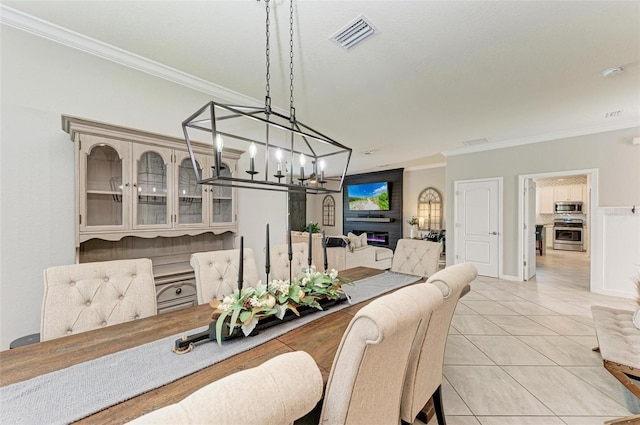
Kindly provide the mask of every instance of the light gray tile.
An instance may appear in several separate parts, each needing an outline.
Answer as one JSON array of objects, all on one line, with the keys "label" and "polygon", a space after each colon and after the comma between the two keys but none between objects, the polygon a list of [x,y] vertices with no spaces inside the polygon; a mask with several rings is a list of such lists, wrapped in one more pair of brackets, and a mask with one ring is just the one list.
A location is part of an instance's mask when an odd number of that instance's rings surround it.
[{"label": "light gray tile", "polygon": [[476,291],[490,300],[497,301],[514,301],[516,302],[524,300],[522,298],[507,291],[500,290],[494,289],[489,290],[485,289],[477,289]]},{"label": "light gray tile", "polygon": [[487,315],[483,316],[512,335],[557,335],[557,333],[548,328],[537,323],[526,317],[522,316]]},{"label": "light gray tile", "polygon": [[465,403],[476,416],[482,415],[491,416],[513,415],[536,416],[547,416],[553,413],[520,385],[500,367],[496,366],[444,366],[444,374]]},{"label": "light gray tile", "polygon": [[488,300],[486,297],[477,292],[472,289],[469,293],[465,294],[462,298],[464,300]]},{"label": "light gray tile", "polygon": [[579,307],[563,301],[540,301],[539,304],[559,314],[566,315],[574,315],[591,316],[590,310]]},{"label": "light gray tile", "polygon": [[595,417],[575,416],[571,416],[567,417],[563,416],[561,418],[564,423],[568,425],[601,425],[608,421],[613,419],[617,419],[618,417],[607,416],[601,417]]},{"label": "light gray tile", "polygon": [[443,404],[445,415],[448,423],[449,415],[472,415],[471,411],[458,394],[453,388],[447,379],[443,377],[442,390],[442,394]]},{"label": "light gray tile", "polygon": [[540,366],[536,367],[524,366],[505,366],[504,370],[539,400],[541,401],[557,415],[582,415],[586,416],[625,415],[627,410],[618,403],[562,367],[556,366]]},{"label": "light gray tile", "polygon": [[490,359],[498,365],[556,365],[552,361],[536,351],[513,336],[496,336],[468,335],[468,340],[476,346]]},{"label": "light gray tile", "polygon": [[530,319],[562,335],[595,335],[595,330],[591,327],[565,316],[554,316],[532,316]]},{"label": "light gray tile", "polygon": [[464,336],[460,335],[450,335],[448,337],[445,351],[444,364],[459,365],[494,365],[495,363],[490,359]]},{"label": "light gray tile", "polygon": [[[446,421],[447,425],[481,425],[479,421],[473,416],[449,416],[445,414]],[[437,421],[432,424],[437,425]]]},{"label": "light gray tile", "polygon": [[458,302],[455,309],[454,314],[468,314],[477,315],[478,313],[471,309],[461,302]]},{"label": "light gray tile", "polygon": [[461,334],[468,335],[478,334],[493,335],[507,335],[507,332],[490,321],[479,315],[455,315],[452,319],[452,324]]},{"label": "light gray tile", "polygon": [[589,335],[585,336],[565,336],[571,340],[576,342],[590,349],[592,349],[598,346],[598,341],[596,336],[594,335]]},{"label": "light gray tile", "polygon": [[590,316],[565,316],[567,317],[577,321],[594,329],[594,325],[593,318],[590,314]]},{"label": "light gray tile", "polygon": [[602,365],[602,360],[599,354],[586,347],[563,336],[518,336],[517,338],[560,365],[573,366],[579,366]]},{"label": "light gray tile", "polygon": [[481,424],[482,425],[565,425],[563,421],[554,416],[483,416],[478,418]]},{"label": "light gray tile", "polygon": [[552,315],[556,313],[530,301],[498,301],[503,305],[526,316],[535,315]]},{"label": "light gray tile", "polygon": [[450,326],[449,329],[448,334],[451,335],[457,335],[461,333],[459,332],[452,326]]},{"label": "light gray tile", "polygon": [[488,315],[486,314],[497,315],[518,315],[518,313],[494,301],[486,300],[488,301],[462,300],[460,302],[479,314]]},{"label": "light gray tile", "polygon": [[622,384],[616,379],[602,366],[578,366],[574,367],[565,367],[567,370],[588,383],[595,388],[622,405],[624,405],[624,402],[622,394]]}]

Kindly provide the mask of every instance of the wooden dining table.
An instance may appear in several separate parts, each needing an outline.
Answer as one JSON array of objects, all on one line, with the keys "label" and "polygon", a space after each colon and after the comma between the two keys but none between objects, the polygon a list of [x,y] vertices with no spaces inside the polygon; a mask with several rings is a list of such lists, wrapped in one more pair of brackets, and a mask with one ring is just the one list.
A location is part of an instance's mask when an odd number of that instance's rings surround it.
[{"label": "wooden dining table", "polygon": [[[195,391],[214,381],[236,372],[259,365],[276,356],[290,351],[305,351],[311,355],[319,367],[326,385],[334,357],[344,332],[356,312],[370,301],[369,300],[334,312],[304,325],[270,341],[170,383],[86,417],[75,423],[88,424],[120,424],[183,399]],[[0,387],[12,384],[160,339],[183,333],[210,324],[212,309],[207,303],[198,306],[81,333],[0,352]],[[348,277],[354,281],[377,275],[384,271],[365,267],[358,267],[340,272],[341,276]]]}]

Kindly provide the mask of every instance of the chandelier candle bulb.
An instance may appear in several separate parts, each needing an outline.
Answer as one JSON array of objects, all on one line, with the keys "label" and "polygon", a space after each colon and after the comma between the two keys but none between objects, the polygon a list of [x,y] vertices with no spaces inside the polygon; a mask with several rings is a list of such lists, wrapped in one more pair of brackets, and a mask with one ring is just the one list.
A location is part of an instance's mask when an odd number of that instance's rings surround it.
[{"label": "chandelier candle bulb", "polygon": [[300,180],[303,181],[305,180],[304,169],[306,159],[304,155],[305,154],[300,154]]},{"label": "chandelier candle bulb", "polygon": [[279,147],[276,151],[277,166],[277,170],[278,174],[281,174],[282,170],[282,158],[283,156],[282,151]]},{"label": "chandelier candle bulb", "polygon": [[326,182],[325,179],[325,172],[326,164],[325,160],[320,160],[320,177],[319,182],[320,184],[324,184]]},{"label": "chandelier candle bulb", "polygon": [[249,147],[250,163],[250,167],[249,171],[246,172],[251,175],[251,179],[253,180],[253,176],[259,173],[255,171],[255,158],[257,151],[257,147],[255,143],[253,142],[252,141]]},{"label": "chandelier candle bulb", "polygon": [[224,144],[223,137],[219,134],[217,134],[215,138],[216,144],[216,154],[215,159],[216,175],[220,175],[220,173],[222,162],[222,152]]}]

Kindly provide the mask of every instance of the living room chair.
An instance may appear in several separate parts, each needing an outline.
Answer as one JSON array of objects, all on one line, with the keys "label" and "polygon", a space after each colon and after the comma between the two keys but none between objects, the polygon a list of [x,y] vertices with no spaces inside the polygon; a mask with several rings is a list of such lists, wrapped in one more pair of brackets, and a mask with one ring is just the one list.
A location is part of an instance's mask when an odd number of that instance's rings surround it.
[{"label": "living room chair", "polygon": [[51,267],[44,270],[44,294],[42,307],[40,340],[44,341],[150,316],[157,315],[156,293],[151,259],[138,259],[85,263]]},{"label": "living room chair", "polygon": [[[270,263],[271,267],[269,280],[288,280],[290,277],[290,267],[288,255],[288,244],[279,244],[270,247]],[[292,243],[292,250],[291,275],[293,278],[304,276],[303,269],[308,268],[308,243]]]},{"label": "living room chair", "polygon": [[[450,323],[459,299],[464,288],[477,277],[477,270],[473,265],[465,263],[448,267],[438,272],[429,278],[426,283],[419,285],[435,286],[440,290],[444,298],[443,302],[433,313],[430,321],[423,321],[418,332],[419,337],[415,339],[409,358],[404,385],[401,408],[401,418],[404,424],[412,424],[417,417],[426,423],[426,404],[433,395],[436,416],[439,425],[445,425],[441,388],[442,383],[444,354]],[[423,417],[420,412],[425,412]]]},{"label": "living room chair", "polygon": [[[198,304],[204,304],[214,299],[221,299],[230,294],[238,287],[239,257],[240,249],[233,249],[229,250],[218,250],[191,254],[190,263],[195,272],[196,286]],[[259,280],[258,272],[253,252],[250,248],[244,248],[243,253],[243,287],[255,287]]]},{"label": "living room chair", "polygon": [[434,274],[438,271],[438,264],[442,247],[442,243],[422,240],[400,239],[397,244],[394,254],[390,271],[424,277],[428,277]]},{"label": "living room chair", "polygon": [[344,334],[333,363],[326,389],[319,423],[327,425],[372,424],[399,424],[401,398],[408,358],[418,332],[424,322],[429,320],[432,313],[442,302],[442,293],[435,285],[422,285],[409,286],[376,299],[358,311],[351,321]]},{"label": "living room chair", "polygon": [[277,425],[292,424],[294,420],[303,416],[313,409],[322,396],[323,382],[320,370],[311,356],[304,351],[298,351],[279,355],[254,368],[235,373],[207,385],[177,403],[159,409],[129,422],[130,425],[161,424],[171,425],[178,424],[200,424],[213,423],[221,425]]}]

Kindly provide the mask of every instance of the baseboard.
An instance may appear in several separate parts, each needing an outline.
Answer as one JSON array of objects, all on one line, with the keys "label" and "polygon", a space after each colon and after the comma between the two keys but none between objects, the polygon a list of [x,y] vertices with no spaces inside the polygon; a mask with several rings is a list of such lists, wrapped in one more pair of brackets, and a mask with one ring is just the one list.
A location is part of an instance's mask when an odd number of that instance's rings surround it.
[{"label": "baseboard", "polygon": [[518,276],[508,275],[502,274],[499,278],[503,280],[519,282],[521,282],[521,281]]}]

